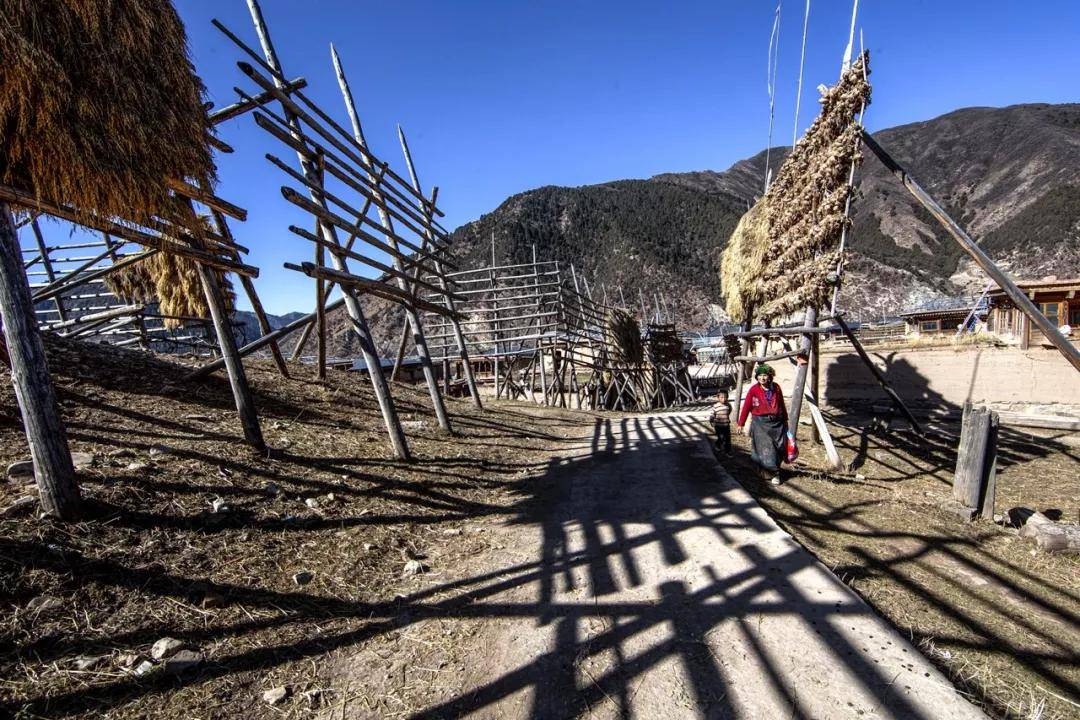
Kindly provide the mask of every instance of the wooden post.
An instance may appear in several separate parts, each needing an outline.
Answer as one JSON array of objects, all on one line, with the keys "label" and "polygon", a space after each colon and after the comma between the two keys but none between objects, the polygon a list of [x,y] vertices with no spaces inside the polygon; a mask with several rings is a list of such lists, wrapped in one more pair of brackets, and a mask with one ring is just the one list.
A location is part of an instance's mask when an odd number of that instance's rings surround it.
[{"label": "wooden post", "polygon": [[[820,403],[819,391],[820,387],[820,335],[816,334],[811,337],[811,351],[809,360],[810,364],[810,384],[809,395],[815,408],[819,407]],[[812,441],[816,444],[822,444],[823,440],[823,436],[819,429],[819,425],[815,422],[812,428]]]},{"label": "wooden post", "polygon": [[988,513],[991,520],[993,515],[994,495],[996,488],[996,435],[1000,421],[996,413],[984,407],[974,406],[969,402],[964,404],[961,435],[953,484],[953,499],[962,506],[973,511],[978,510],[985,518]]},{"label": "wooden post", "polygon": [[[740,417],[740,407],[743,396],[743,386],[746,374],[746,362],[737,362],[736,367],[737,371],[736,388],[734,400],[734,413],[736,420]],[[744,337],[740,339],[742,356],[747,356],[749,352],[750,337]],[[743,332],[750,332],[752,325],[751,314],[748,310],[747,316],[743,322]]]},{"label": "wooden post", "polygon": [[[249,277],[241,275],[240,280],[251,304],[262,334],[269,334],[272,330],[260,299],[255,289],[253,281]],[[218,210],[211,208],[211,216],[216,232],[230,243],[234,242],[232,235],[224,215]],[[271,354],[279,371],[285,379],[289,377],[287,366],[276,341],[271,341],[270,346]],[[235,260],[241,260],[238,251],[231,254]],[[105,242],[109,242],[107,233]]]},{"label": "wooden post", "polygon": [[[467,343],[462,331],[460,322],[456,316],[451,316],[449,320],[458,347],[459,357],[474,406],[481,411],[483,407],[469,355]],[[407,167],[412,185],[417,195],[421,194],[421,185],[404,132],[399,124],[398,129],[399,141]],[[452,312],[456,311],[454,301],[449,295],[450,286],[444,277],[440,277],[440,285],[447,294],[445,298],[445,306]],[[432,194],[432,202],[425,212],[425,216],[430,226],[434,221],[433,213],[438,188],[434,187]],[[425,229],[425,241],[433,246],[434,236],[429,227]],[[436,260],[435,265],[436,270],[440,275],[444,274],[442,263]],[[415,271],[419,274],[419,268]]]},{"label": "wooden post", "polygon": [[[423,329],[416,309],[408,304],[404,304],[406,318],[412,329],[413,339],[428,387],[435,414],[441,429],[452,433],[452,427],[438,385]],[[348,115],[349,115],[355,139],[361,148],[367,149],[366,141],[347,79],[335,48],[331,43],[331,52],[332,60]],[[370,161],[370,157],[365,156],[365,167],[369,180],[372,184],[377,210],[389,244],[397,251],[398,244],[394,237],[394,229],[383,198],[375,169]],[[398,277],[399,288],[408,292],[412,292],[412,287],[403,274]],[[393,259],[394,268],[404,274],[404,265],[396,255]]]},{"label": "wooden post", "polygon": [[[792,392],[789,413],[788,430],[796,438],[798,434],[798,422],[803,400],[804,392],[808,371],[808,363],[802,363],[797,366],[796,375]],[[803,326],[809,328],[815,328],[817,324],[817,308],[807,307]],[[809,357],[812,345],[811,334],[803,335],[800,344],[800,349],[805,356]]]},{"label": "wooden post", "polygon": [[[222,358],[225,363],[227,373],[246,441],[259,452],[265,452],[266,449],[252,395],[238,350],[226,307],[223,293],[215,270],[197,262],[195,266],[203,288],[205,298],[217,338]],[[195,211],[190,199],[177,195],[177,199],[185,204],[194,217]]]},{"label": "wooden post", "polygon": [[909,191],[942,225],[946,230],[990,277],[998,284],[1009,298],[1065,357],[1076,370],[1080,371],[1080,350],[1069,341],[1038,309],[1034,304],[967,234],[908,174],[864,129],[862,135],[863,142],[904,185]]},{"label": "wooden post", "polygon": [[12,382],[21,413],[24,430],[30,451],[42,509],[47,514],[66,520],[75,519],[79,513],[81,500],[70,453],[66,430],[61,418],[35,315],[14,222],[7,203],[0,201],[0,312],[10,360]]},{"label": "wooden post", "polygon": [[[33,216],[31,220],[31,225],[42,259],[50,285],[56,282],[56,276],[52,264],[47,245],[45,241],[39,225],[37,216]],[[57,294],[54,298],[53,297],[59,319],[62,321],[67,319],[65,309],[63,305],[61,295]],[[108,239],[108,234],[104,236]]]},{"label": "wooden post", "polygon": [[[355,291],[343,287],[344,303],[357,334],[373,388],[396,456],[404,461],[410,459],[409,449],[391,396],[371,334]],[[246,0],[268,66],[274,70],[274,83],[279,89],[285,85],[284,76],[265,23],[258,0]],[[298,151],[298,159],[306,178],[313,180],[317,178],[317,174],[302,152]],[[331,244],[340,245],[334,228],[320,222],[324,239]],[[302,132],[299,121],[288,108],[283,108],[291,129],[298,133]],[[334,252],[330,254],[336,270],[347,272],[346,262]],[[310,194],[311,200],[323,208],[327,206],[321,194],[312,190]]]}]

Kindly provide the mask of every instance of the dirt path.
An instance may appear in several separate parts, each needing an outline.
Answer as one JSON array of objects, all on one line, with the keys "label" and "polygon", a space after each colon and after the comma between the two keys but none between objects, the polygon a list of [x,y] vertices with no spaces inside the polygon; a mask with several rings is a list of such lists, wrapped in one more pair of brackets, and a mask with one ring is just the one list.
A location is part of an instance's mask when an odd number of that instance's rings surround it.
[{"label": "dirt path", "polygon": [[400,597],[399,634],[383,650],[371,646],[346,660],[342,669],[348,688],[333,717],[395,716],[400,717],[559,718],[567,717],[848,718],[983,718],[922,655],[777,525],[742,488],[719,468],[703,435],[702,416],[688,413],[600,420],[559,458],[550,462],[536,485],[543,490],[517,516],[467,528],[457,550],[482,533],[487,539],[473,561],[417,581],[421,588]]}]

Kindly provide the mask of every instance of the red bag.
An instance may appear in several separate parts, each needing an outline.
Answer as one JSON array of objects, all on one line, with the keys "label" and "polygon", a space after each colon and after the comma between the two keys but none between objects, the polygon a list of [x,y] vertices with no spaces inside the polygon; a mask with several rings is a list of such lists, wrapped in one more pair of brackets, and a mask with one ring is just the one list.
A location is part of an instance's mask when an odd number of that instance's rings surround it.
[{"label": "red bag", "polygon": [[790,464],[794,463],[797,459],[799,455],[799,449],[794,435],[788,430],[786,440],[786,462]]}]

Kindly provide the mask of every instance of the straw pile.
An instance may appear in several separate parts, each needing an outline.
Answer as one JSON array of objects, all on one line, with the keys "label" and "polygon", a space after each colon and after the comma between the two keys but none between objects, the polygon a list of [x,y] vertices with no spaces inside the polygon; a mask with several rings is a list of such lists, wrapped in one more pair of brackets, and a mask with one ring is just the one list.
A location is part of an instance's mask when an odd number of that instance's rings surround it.
[{"label": "straw pile", "polygon": [[[165,316],[207,317],[209,313],[197,268],[197,263],[188,258],[170,253],[158,252],[145,259],[107,275],[105,281],[109,290],[125,300],[143,303],[158,302],[159,312]],[[189,217],[183,219],[186,227],[200,227],[209,230],[209,222],[207,217],[194,217],[186,203],[178,202],[177,217],[183,217],[185,211]],[[223,291],[227,311],[231,312],[234,307],[235,295],[231,284],[223,272],[211,269],[217,274],[219,283]],[[167,317],[163,321],[166,327],[175,328],[183,323],[178,319]]]},{"label": "straw pile", "polygon": [[843,228],[851,222],[844,211],[849,192],[848,181],[852,163],[861,162],[858,115],[870,98],[868,53],[864,52],[835,85],[824,93],[820,115],[785,160],[769,190],[740,223],[723,255],[721,275],[727,310],[733,319],[742,319],[752,312],[759,319],[768,320],[784,316],[809,306],[824,306],[832,288],[826,279],[840,260],[839,242]]},{"label": "straw pile", "polygon": [[[201,226],[191,213],[170,197],[165,178],[190,178],[209,190],[215,178],[202,83],[189,60],[185,29],[169,0],[0,0],[0,178],[0,182],[29,192],[42,199],[73,206],[84,217],[105,216],[127,224],[144,224],[157,217],[197,232]],[[193,262],[161,252],[109,279],[109,286],[120,296],[147,302],[160,299],[162,313],[205,316],[208,311]]]},{"label": "straw pile", "polygon": [[75,206],[79,211],[139,222],[166,213],[170,205],[163,179],[191,177],[209,185],[215,173],[208,141],[208,119],[203,103],[204,87],[189,61],[185,30],[169,0],[0,0],[0,55],[4,66],[0,76],[0,181],[45,199]]},{"label": "straw pile", "polygon": [[614,361],[634,365],[640,365],[644,358],[644,349],[641,336],[640,325],[632,312],[625,308],[611,308],[606,315],[604,334],[605,343],[609,354]]}]

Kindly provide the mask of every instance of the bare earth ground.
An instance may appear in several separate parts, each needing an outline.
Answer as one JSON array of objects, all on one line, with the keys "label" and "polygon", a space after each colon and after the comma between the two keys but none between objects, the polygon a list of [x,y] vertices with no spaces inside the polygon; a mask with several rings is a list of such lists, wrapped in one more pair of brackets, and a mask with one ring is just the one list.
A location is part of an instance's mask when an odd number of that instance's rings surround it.
[{"label": "bare earth ground", "polygon": [[[804,439],[793,480],[777,489],[759,480],[743,455],[724,463],[777,521],[932,658],[973,700],[984,704],[991,714],[1013,718],[1078,718],[1080,709],[1080,556],[1047,555],[1016,535],[1016,531],[984,520],[967,524],[937,506],[950,495],[960,425],[931,426],[925,441],[905,430],[884,431],[870,416],[833,411],[827,415],[843,460],[853,465],[851,472],[828,472],[823,450]],[[1017,505],[1044,511],[1059,511],[1063,522],[1080,520],[1080,432],[1001,428],[996,508],[1000,512]],[[736,442],[745,450],[749,439],[740,436]]]},{"label": "bare earth ground", "polygon": [[[49,351],[74,449],[93,453],[94,463],[82,476],[92,515],[82,524],[64,525],[21,515],[0,519],[0,716],[189,718],[627,716],[769,717],[768,708],[810,709],[793,716],[938,716],[923,703],[957,698],[947,681],[779,530],[704,450],[700,426],[677,414],[652,421],[502,404],[477,415],[467,403],[451,402],[459,436],[449,438],[434,426],[424,393],[394,389],[418,463],[392,461],[365,378],[334,373],[323,386],[308,376],[283,381],[268,363],[250,369],[268,441],[283,455],[269,460],[244,450],[225,381],[183,386],[181,366],[142,355],[57,341]],[[873,479],[874,455],[899,452],[866,436],[865,482],[853,483],[807,471],[777,492],[758,486],[738,460],[727,465],[782,523],[977,696],[998,711],[1018,690],[1076,696],[1077,565],[1074,559],[1037,557],[992,524],[963,527],[936,511],[927,492],[947,493],[939,476],[950,463],[944,446],[894,478]],[[198,668],[175,676],[159,665],[142,676],[132,673],[160,637],[179,638],[205,658]],[[9,385],[0,389],[0,461],[21,459],[26,451]],[[1001,491],[1034,460],[1075,466],[1075,451],[1027,451],[1005,473]],[[1025,503],[1066,509],[1044,480],[1025,489]],[[0,481],[0,511],[32,488]],[[274,707],[261,700],[263,690],[286,685],[290,696]],[[1042,717],[1068,717],[1070,705],[1056,700]],[[425,567],[419,575],[402,574],[410,559]],[[314,576],[306,585],[293,580],[303,570]]]}]

